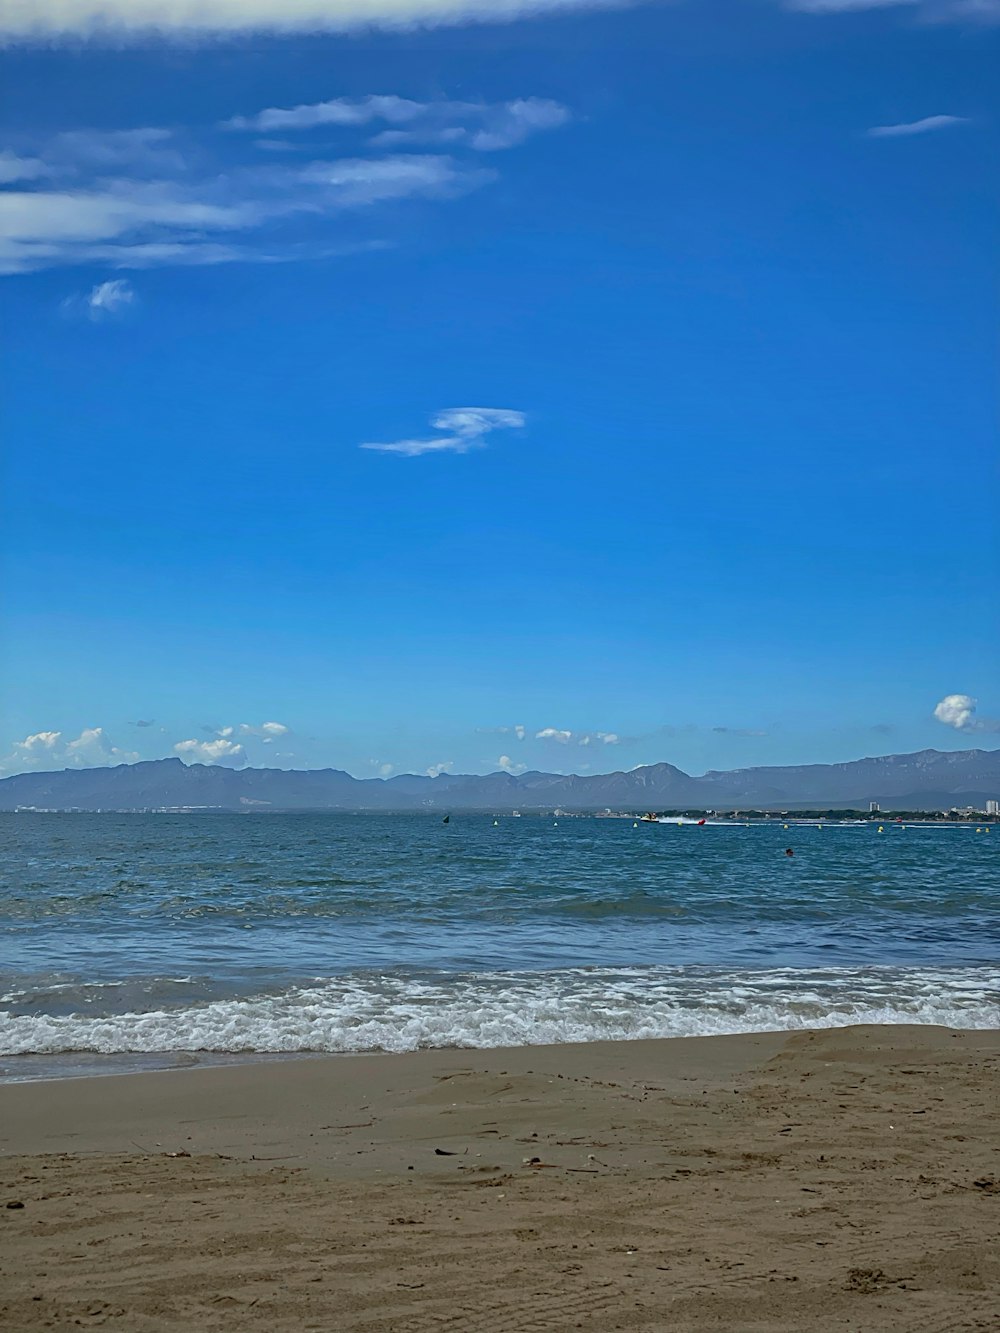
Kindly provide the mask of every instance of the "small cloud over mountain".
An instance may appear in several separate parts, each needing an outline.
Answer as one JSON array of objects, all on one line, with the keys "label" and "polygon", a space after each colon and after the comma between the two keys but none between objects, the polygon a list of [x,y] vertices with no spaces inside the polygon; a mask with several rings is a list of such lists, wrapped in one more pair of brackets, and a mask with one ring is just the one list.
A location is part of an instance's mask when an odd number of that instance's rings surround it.
[{"label": "small cloud over mountain", "polygon": [[176,754],[193,762],[200,762],[208,764],[225,764],[231,767],[239,767],[246,763],[246,754],[241,744],[221,736],[211,741],[201,741],[194,739],[189,739],[178,742],[173,747]]},{"label": "small cloud over mountain", "polygon": [[959,694],[946,695],[934,708],[933,715],[939,722],[961,732],[1000,732],[1000,719],[980,718],[976,716],[977,699],[967,694]]},{"label": "small cloud over mountain", "polygon": [[84,728],[74,739],[66,739],[60,730],[42,730],[28,735],[21,741],[14,743],[11,754],[0,760],[0,771],[32,769],[39,766],[48,769],[59,767],[92,767],[135,762],[140,758],[138,753],[115,746],[108,738],[103,727]]}]

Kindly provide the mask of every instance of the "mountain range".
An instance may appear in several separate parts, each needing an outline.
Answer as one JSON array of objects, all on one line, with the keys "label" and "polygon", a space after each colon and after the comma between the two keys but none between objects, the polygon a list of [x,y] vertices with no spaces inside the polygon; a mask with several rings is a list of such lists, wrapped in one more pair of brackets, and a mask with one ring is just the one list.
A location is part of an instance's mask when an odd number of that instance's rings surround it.
[{"label": "mountain range", "polygon": [[517,775],[499,771],[485,776],[450,774],[358,779],[341,770],[238,769],[185,763],[173,758],[108,767],[17,774],[0,780],[0,811],[21,809],[130,811],[156,809],[408,811],[604,810],[866,808],[874,800],[885,809],[928,810],[967,806],[982,808],[986,800],[1000,796],[1000,749],[951,752],[925,750],[912,754],[883,756],[839,764],[748,768],[691,776],[667,762],[599,775],[564,775],[533,771]]}]

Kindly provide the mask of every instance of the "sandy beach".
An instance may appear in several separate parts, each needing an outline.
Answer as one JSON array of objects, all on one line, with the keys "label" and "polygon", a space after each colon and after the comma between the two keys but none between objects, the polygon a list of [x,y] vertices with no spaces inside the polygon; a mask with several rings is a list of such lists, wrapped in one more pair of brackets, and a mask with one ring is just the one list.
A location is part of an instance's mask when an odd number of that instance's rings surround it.
[{"label": "sandy beach", "polygon": [[103,1327],[146,1333],[164,1330],[335,1330],[347,1333],[537,1333],[542,1330],[922,1330],[926,1332],[1000,1328],[1000,1033],[917,1027],[854,1028],[821,1032],[303,1060],[0,1087],[2,1283],[0,1326],[17,1331]]}]

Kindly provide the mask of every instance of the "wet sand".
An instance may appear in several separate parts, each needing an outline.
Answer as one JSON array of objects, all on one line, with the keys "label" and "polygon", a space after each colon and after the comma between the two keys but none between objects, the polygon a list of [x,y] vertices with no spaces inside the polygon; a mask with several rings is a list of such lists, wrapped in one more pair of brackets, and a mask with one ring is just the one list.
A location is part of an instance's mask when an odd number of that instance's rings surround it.
[{"label": "wet sand", "polygon": [[891,1331],[949,1332],[1000,1329],[1000,1034],[921,1027],[855,1028],[825,1032],[307,1060],[0,1087],[0,1328],[17,1333],[103,1327],[133,1333],[173,1330],[279,1333],[560,1333],[564,1330]]}]

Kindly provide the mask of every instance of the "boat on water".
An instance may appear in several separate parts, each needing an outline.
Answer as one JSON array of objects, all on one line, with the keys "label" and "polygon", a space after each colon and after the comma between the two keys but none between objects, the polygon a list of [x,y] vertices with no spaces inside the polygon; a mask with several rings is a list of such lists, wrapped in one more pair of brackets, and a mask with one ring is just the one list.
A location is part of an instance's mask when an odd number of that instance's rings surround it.
[{"label": "boat on water", "polygon": [[715,826],[733,826],[733,821],[681,816],[668,816],[649,813],[641,816],[641,822],[672,825]]}]

